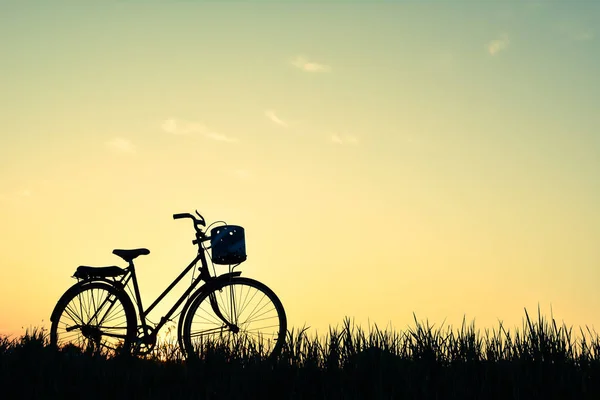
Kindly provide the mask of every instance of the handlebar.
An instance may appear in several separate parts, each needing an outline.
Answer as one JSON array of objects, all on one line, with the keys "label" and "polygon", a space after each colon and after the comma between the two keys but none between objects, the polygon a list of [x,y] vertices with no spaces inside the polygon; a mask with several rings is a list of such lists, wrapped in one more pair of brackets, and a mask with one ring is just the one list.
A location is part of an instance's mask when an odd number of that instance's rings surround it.
[{"label": "handlebar", "polygon": [[194,222],[195,227],[198,231],[198,225],[200,225],[204,227],[206,226],[205,221],[201,214],[196,210],[196,214],[198,215],[198,218],[192,214],[190,213],[181,213],[173,214],[173,219],[176,219],[191,218]]},{"label": "handlebar", "polygon": [[199,245],[201,241],[202,242],[209,239],[202,230],[199,226],[206,227],[205,221],[201,214],[196,210],[197,217],[190,213],[179,213],[173,214],[173,219],[178,219],[189,218],[194,221],[194,227],[196,231],[196,239],[191,242],[195,245]]}]

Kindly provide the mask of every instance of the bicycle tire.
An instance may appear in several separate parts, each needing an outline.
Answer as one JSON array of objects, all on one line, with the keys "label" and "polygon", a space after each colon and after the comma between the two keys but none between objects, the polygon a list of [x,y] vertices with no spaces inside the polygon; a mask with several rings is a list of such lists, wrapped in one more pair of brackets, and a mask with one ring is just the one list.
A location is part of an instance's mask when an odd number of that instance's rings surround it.
[{"label": "bicycle tire", "polygon": [[[183,341],[185,353],[190,360],[199,359],[206,350],[216,343],[227,346],[231,355],[242,354],[258,354],[267,360],[273,360],[279,356],[283,347],[287,330],[287,319],[283,305],[274,292],[263,283],[249,278],[236,277],[229,280],[220,282],[208,291],[198,296],[190,306],[186,314],[183,330]],[[254,306],[249,306],[249,303],[227,310],[222,303],[217,307],[228,321],[235,320],[235,326],[239,331],[233,331],[216,315],[215,310],[210,303],[212,298],[217,302],[224,299],[222,292],[227,289],[230,296],[233,292],[233,298],[241,299],[245,301],[254,302]],[[266,321],[265,314],[273,310],[276,315],[270,318],[275,326],[264,326],[270,330],[263,334],[254,331],[261,328],[251,329],[250,317],[261,317],[260,321]],[[192,331],[193,326],[212,323],[216,326],[211,331],[217,335],[213,336],[203,335]],[[192,336],[206,337],[205,343],[196,343],[192,340]],[[256,293],[249,297],[250,289],[254,289]],[[198,318],[200,309],[204,311],[203,316]],[[260,298],[256,299],[257,294],[263,294]],[[269,300],[263,304],[264,299]],[[273,308],[268,307],[269,302]],[[240,317],[245,319],[240,322]],[[251,340],[256,337],[256,341]]]},{"label": "bicycle tire", "polygon": [[[75,347],[81,353],[101,354],[110,356],[131,354],[132,345],[136,336],[137,317],[134,306],[126,292],[106,283],[98,281],[81,282],[74,285],[63,294],[59,300],[52,315],[52,321],[50,333],[50,344],[55,347],[64,349],[70,347]],[[84,305],[94,309],[84,311]],[[73,302],[79,307],[74,308],[69,305]],[[107,322],[111,322],[109,326],[102,326]],[[104,297],[96,296],[104,293]],[[81,315],[77,315],[77,311],[81,311]],[[90,323],[94,317],[96,322]],[[67,329],[73,329],[69,333]]]}]

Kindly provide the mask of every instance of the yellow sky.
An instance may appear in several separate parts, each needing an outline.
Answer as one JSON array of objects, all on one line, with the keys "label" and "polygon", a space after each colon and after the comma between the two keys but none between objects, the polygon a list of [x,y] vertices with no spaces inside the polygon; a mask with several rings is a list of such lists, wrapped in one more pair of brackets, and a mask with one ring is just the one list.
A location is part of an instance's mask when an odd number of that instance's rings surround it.
[{"label": "yellow sky", "polygon": [[[557,3],[531,2],[474,6],[470,1],[445,5],[389,4],[208,4],[190,2],[146,5],[129,3],[83,6],[53,5],[51,9],[16,4],[1,6],[0,43],[5,58],[0,67],[0,105],[4,119],[0,145],[0,333],[19,333],[26,326],[46,325],[55,302],[74,281],[70,276],[78,265],[125,265],[110,252],[115,248],[149,247],[152,254],[136,259],[144,302],[147,306],[195,256],[191,224],[172,220],[172,213],[199,211],[210,221],[223,220],[246,228],[248,260],[240,266],[243,275],[263,281],[281,297],[291,327],[310,326],[322,332],[349,316],[364,325],[368,321],[401,329],[412,324],[412,313],[436,323],[459,324],[464,316],[481,328],[496,326],[499,318],[511,326],[521,324],[524,306],[533,312],[539,303],[543,313],[571,325],[599,325],[600,214],[599,82],[597,78],[599,9],[593,2],[568,9]],[[157,322],[167,303],[150,316]]]}]

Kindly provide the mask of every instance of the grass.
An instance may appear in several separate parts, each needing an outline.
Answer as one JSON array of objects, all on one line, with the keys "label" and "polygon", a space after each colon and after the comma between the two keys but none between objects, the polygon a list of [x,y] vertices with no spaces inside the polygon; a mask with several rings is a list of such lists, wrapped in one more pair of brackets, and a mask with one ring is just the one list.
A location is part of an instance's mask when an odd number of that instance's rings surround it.
[{"label": "grass", "polygon": [[187,363],[174,343],[160,343],[151,354],[141,358],[111,358],[87,355],[71,350],[56,350],[49,346],[47,332],[42,329],[28,330],[21,338],[0,337],[0,380],[5,398],[70,398],[219,399],[223,398],[330,399],[534,399],[600,399],[600,339],[596,332],[580,329],[576,337],[565,325],[557,326],[555,319],[547,320],[538,312],[537,321],[532,320],[526,310],[523,327],[510,333],[500,322],[498,329],[486,330],[482,334],[464,321],[459,330],[437,328],[415,320],[415,326],[399,333],[381,329],[376,326],[366,331],[346,318],[341,329],[331,328],[325,336],[309,335],[307,328],[290,330],[281,356],[273,365],[259,362],[254,351],[240,347],[226,352],[216,344],[208,346],[204,357],[194,363]]}]

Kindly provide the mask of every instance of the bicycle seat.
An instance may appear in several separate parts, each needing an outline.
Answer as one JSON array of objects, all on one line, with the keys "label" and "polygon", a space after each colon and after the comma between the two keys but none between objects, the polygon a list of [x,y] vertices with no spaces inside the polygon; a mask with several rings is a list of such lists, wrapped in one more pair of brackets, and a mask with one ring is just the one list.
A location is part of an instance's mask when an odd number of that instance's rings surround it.
[{"label": "bicycle seat", "polygon": [[96,267],[86,266],[79,266],[73,276],[82,279],[92,277],[114,277],[123,275],[127,272],[125,270],[117,266]]},{"label": "bicycle seat", "polygon": [[135,249],[127,250],[117,249],[113,250],[113,254],[114,254],[122,258],[124,261],[129,262],[141,255],[146,255],[150,253],[149,249],[143,248],[137,248],[139,249]]}]

